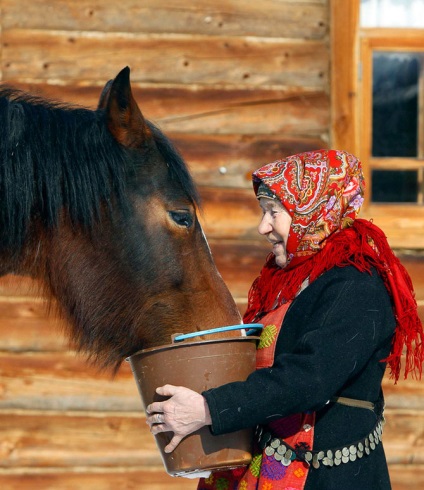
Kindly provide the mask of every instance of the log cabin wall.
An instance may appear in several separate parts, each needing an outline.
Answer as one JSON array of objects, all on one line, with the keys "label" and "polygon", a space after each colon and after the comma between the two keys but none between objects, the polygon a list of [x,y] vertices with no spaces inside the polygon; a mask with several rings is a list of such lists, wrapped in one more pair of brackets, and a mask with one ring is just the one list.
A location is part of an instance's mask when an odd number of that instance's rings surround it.
[{"label": "log cabin wall", "polygon": [[[257,236],[258,209],[250,187],[250,171],[281,156],[329,146],[330,122],[330,79],[329,2],[325,0],[263,0],[256,2],[237,0],[199,0],[195,2],[176,0],[1,0],[1,81],[38,94],[95,108],[103,84],[129,64],[135,96],[146,117],[160,126],[176,143],[190,167],[203,197],[203,222],[217,265],[243,313],[248,287],[259,271],[268,249]],[[46,313],[46,303],[28,278],[5,277],[0,282],[0,488],[9,490],[70,489],[195,489],[195,482],[166,476],[153,440],[147,429],[139,397],[128,366],[124,363],[115,380],[91,368],[69,348],[56,317]],[[387,414],[385,444],[395,490],[424,488],[424,387],[416,381],[401,382],[395,387],[386,380]],[[424,262],[418,253],[399,251],[413,279],[422,313],[424,301]]]}]

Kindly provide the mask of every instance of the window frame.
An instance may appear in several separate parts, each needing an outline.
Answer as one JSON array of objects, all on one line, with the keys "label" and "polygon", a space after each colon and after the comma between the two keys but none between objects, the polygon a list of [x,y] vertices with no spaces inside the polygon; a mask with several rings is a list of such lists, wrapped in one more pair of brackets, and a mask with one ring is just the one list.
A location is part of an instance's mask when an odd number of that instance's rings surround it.
[{"label": "window frame", "polygon": [[[366,219],[371,219],[384,230],[392,247],[400,249],[424,249],[424,208],[423,204],[406,203],[372,203],[370,197],[372,168],[387,168],[391,165],[390,169],[419,169],[421,173],[421,186],[419,199],[422,203],[424,160],[399,158],[387,159],[379,159],[371,157],[372,103],[372,52],[377,49],[416,51],[424,51],[424,29],[376,28],[360,28],[359,23],[360,0],[331,0],[330,8],[331,22],[331,121],[330,138],[332,147],[350,151],[361,159],[367,185],[364,205],[360,216]],[[424,157],[423,136],[420,135],[419,157]],[[420,117],[423,117],[423,107],[420,107]]]}]

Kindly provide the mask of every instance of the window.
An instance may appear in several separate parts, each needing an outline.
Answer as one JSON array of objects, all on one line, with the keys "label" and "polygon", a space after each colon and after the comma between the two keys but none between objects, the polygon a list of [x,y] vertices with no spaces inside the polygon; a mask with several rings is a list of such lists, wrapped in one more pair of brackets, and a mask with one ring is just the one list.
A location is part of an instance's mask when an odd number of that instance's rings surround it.
[{"label": "window", "polygon": [[395,248],[424,248],[424,0],[331,0],[332,98],[332,116],[331,143],[333,147],[343,148],[359,156],[363,164],[367,187],[362,217],[370,218],[386,232],[390,243]]},{"label": "window", "polygon": [[424,176],[424,38],[421,31],[409,31],[394,29],[362,29],[360,38],[361,48],[360,53],[362,72],[359,87],[362,98],[361,120],[365,123],[360,131],[361,157],[368,163],[367,180],[371,185],[367,200],[369,204],[378,203],[393,203],[414,205],[419,207],[423,206]]}]

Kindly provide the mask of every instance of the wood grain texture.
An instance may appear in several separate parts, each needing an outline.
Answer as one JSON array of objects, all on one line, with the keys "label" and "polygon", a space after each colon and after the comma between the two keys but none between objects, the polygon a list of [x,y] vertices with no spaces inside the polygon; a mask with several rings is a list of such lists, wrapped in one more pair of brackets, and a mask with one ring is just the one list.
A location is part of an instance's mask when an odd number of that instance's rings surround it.
[{"label": "wood grain texture", "polygon": [[[7,468],[25,467],[30,468],[68,468],[81,466],[90,467],[105,467],[116,466],[120,467],[161,466],[161,459],[153,438],[142,415],[136,413],[92,414],[85,412],[49,412],[25,411],[18,413],[14,411],[0,410],[0,467]],[[387,408],[386,413],[386,421],[383,437],[388,464],[424,464],[424,413],[411,410],[393,409]]]},{"label": "wood grain texture", "polygon": [[[213,122],[213,117],[220,117],[231,122],[230,116],[223,118],[224,114],[230,113],[234,124],[228,125],[219,131],[220,134],[247,133],[243,126],[245,117],[251,122],[256,119],[257,125],[254,135],[272,133],[279,134],[281,128],[288,132],[290,126],[284,127],[285,113],[300,114],[305,126],[302,132],[303,136],[312,129],[324,132],[328,126],[329,97],[325,91],[310,89],[304,86],[267,88],[259,87],[206,86],[186,84],[159,84],[140,82],[132,79],[132,91],[146,118],[151,119],[168,132],[173,128],[164,125],[177,121],[183,128],[174,128],[172,132],[179,133],[186,132],[184,122],[196,118],[200,124],[203,118],[209,118],[213,126],[208,130],[203,128],[202,133],[215,134],[218,124]],[[54,86],[42,80],[13,80],[13,86],[32,93],[61,101],[82,105],[92,109],[96,108],[101,91],[105,83],[117,74],[117,70],[109,69],[106,78],[86,81],[70,80]],[[281,118],[280,125],[275,127],[267,122],[266,118],[271,117],[275,106],[278,114]],[[4,80],[4,84],[10,84],[10,81]]]},{"label": "wood grain texture", "polygon": [[328,49],[322,41],[248,37],[250,38],[182,35],[149,35],[116,33],[112,34],[104,33],[100,35],[86,32],[44,31],[14,28],[3,30],[2,75],[5,81],[25,79],[65,79],[69,81],[109,79],[112,73],[116,73],[128,64],[132,67],[132,79],[136,82],[197,84],[210,85],[217,84],[251,86],[301,86],[323,90],[327,83],[327,72],[324,68],[329,60]]},{"label": "wood grain texture", "polygon": [[75,410],[104,412],[119,411],[142,411],[143,407],[129,366],[125,361],[114,379],[111,373],[100,372],[88,364],[85,358],[72,351],[36,353],[31,352],[21,353],[0,352],[0,409]]},{"label": "wood grain texture", "polygon": [[17,27],[31,29],[54,30],[80,30],[106,32],[183,33],[221,36],[225,35],[279,37],[309,39],[321,39],[326,35],[328,28],[328,13],[326,0],[280,0],[276,2],[272,0],[263,0],[259,2],[247,2],[243,0],[198,0],[194,3],[183,0],[125,0],[125,7],[111,0],[80,0],[73,2],[66,0],[33,0],[29,3],[25,0],[2,0],[4,28]]},{"label": "wood grain texture", "polygon": [[0,489],[5,490],[74,490],[79,488],[93,490],[161,490],[165,489],[176,490],[195,490],[197,486],[197,480],[190,480],[183,478],[174,478],[168,475],[160,468],[155,467],[149,468],[130,468],[126,467],[120,468],[96,468],[92,470],[84,467],[73,470],[55,470],[47,469],[41,472],[37,472],[32,469],[25,469],[25,473],[19,474],[4,472],[0,469]]}]

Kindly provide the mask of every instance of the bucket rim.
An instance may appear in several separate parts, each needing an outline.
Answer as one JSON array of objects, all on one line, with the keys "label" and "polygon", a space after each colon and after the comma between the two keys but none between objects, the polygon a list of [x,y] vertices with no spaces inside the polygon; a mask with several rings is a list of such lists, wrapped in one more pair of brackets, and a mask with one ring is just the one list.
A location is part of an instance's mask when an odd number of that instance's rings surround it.
[{"label": "bucket rim", "polygon": [[172,343],[140,350],[129,356],[125,358],[125,362],[130,362],[135,358],[145,354],[148,354],[166,350],[187,347],[195,345],[204,344],[218,343],[229,342],[252,341],[259,343],[261,337],[257,336],[248,335],[250,336],[231,337],[212,339],[208,339],[196,341]]}]

